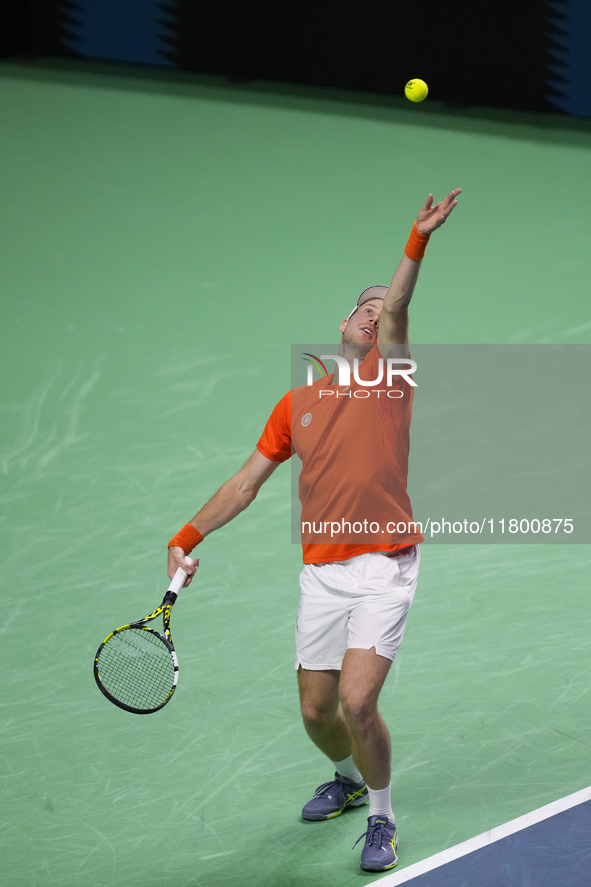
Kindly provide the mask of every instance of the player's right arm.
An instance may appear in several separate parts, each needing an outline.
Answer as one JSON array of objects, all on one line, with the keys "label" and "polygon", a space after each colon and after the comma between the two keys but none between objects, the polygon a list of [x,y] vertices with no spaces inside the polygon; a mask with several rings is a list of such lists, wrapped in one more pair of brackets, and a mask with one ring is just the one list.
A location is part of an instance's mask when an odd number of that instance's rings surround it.
[{"label": "player's right arm", "polygon": [[[255,498],[261,486],[271,475],[281,462],[269,460],[257,448],[239,471],[221,486],[218,490],[189,523],[204,537],[228,523],[248,507]],[[195,571],[196,566],[188,567],[185,560],[185,551],[179,546],[171,546],[168,550],[168,574],[171,579],[179,566],[187,573],[189,583]]]}]

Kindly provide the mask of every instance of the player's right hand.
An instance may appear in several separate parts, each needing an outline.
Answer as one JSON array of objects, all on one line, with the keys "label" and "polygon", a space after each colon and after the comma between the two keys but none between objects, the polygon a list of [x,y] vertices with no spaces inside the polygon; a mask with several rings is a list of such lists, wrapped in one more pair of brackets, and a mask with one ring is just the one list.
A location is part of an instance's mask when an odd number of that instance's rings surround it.
[{"label": "player's right hand", "polygon": [[178,567],[187,573],[187,578],[182,587],[187,587],[191,582],[199,565],[199,558],[195,559],[192,565],[188,565],[185,559],[185,554],[183,549],[177,546],[173,546],[168,549],[168,575],[171,580],[174,576]]}]

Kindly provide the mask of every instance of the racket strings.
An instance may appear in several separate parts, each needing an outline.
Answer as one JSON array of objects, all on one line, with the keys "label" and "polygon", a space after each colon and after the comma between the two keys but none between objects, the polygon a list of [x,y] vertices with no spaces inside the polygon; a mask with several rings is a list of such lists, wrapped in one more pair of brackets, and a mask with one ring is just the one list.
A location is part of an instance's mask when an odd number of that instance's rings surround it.
[{"label": "racket strings", "polygon": [[151,631],[137,628],[129,628],[117,633],[103,646],[98,658],[98,669],[101,682],[107,691],[118,700],[129,707],[145,711],[153,709],[163,704],[175,686],[176,680],[175,664],[171,652],[160,637]]}]

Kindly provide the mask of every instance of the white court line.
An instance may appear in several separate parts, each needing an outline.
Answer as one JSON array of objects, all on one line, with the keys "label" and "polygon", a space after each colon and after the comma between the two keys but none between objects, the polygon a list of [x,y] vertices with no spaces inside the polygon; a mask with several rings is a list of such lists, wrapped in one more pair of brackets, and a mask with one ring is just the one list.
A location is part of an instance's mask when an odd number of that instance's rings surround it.
[{"label": "white court line", "polygon": [[588,787],[499,826],[399,871],[394,872],[390,875],[370,883],[386,887],[395,887],[408,882],[414,878],[526,828],[591,799],[591,787]]}]

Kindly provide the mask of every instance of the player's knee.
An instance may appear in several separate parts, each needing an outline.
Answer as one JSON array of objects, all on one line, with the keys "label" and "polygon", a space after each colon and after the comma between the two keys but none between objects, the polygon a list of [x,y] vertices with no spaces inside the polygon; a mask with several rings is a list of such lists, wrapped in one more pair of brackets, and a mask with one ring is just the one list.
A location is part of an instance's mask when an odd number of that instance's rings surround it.
[{"label": "player's knee", "polygon": [[344,713],[347,720],[356,731],[360,732],[364,732],[365,728],[373,722],[377,714],[377,708],[374,700],[354,690],[342,693],[341,698],[341,704]]},{"label": "player's knee", "polygon": [[301,713],[304,721],[308,726],[322,727],[330,723],[334,718],[334,712],[332,708],[326,708],[309,701],[301,701]]}]

